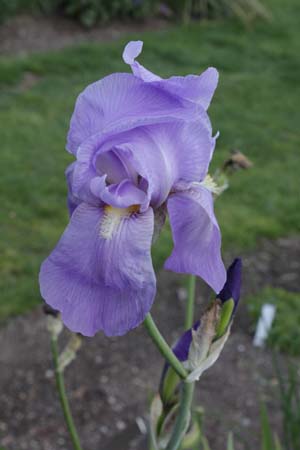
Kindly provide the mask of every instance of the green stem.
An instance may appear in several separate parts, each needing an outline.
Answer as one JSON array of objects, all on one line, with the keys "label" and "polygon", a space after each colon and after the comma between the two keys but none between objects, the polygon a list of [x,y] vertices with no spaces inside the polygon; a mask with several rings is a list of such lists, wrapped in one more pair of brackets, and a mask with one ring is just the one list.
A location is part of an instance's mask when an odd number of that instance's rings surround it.
[{"label": "green stem", "polygon": [[190,329],[193,326],[194,310],[195,289],[196,285],[196,279],[195,275],[189,275],[188,284],[188,296],[186,308],[185,327],[186,330]]},{"label": "green stem", "polygon": [[186,370],[176,356],[161,334],[156,325],[150,313],[148,313],[145,319],[144,324],[150,336],[156,345],[158,349],[164,358],[168,361],[170,365],[175,371],[181,379],[185,379],[188,375]]},{"label": "green stem", "polygon": [[[189,426],[191,414],[191,409],[193,397],[194,389],[194,383],[183,383],[178,414],[176,419],[171,437],[166,450],[177,450],[180,446],[184,438]],[[190,329],[193,325],[194,317],[194,303],[195,297],[196,277],[193,275],[189,275],[188,286],[188,296],[186,308],[185,327],[186,330]]]},{"label": "green stem", "polygon": [[180,446],[185,435],[188,429],[190,423],[191,413],[190,413],[193,397],[194,387],[194,383],[188,383],[184,382],[182,385],[182,389],[180,402],[178,414],[176,419],[171,437],[169,442],[165,450],[177,450]]},{"label": "green stem", "polygon": [[53,337],[51,339],[51,349],[53,357],[55,372],[56,384],[59,395],[61,405],[65,419],[68,430],[75,450],[82,450],[80,442],[76,429],[72,416],[65,389],[63,373],[58,368],[58,361],[59,355],[58,351],[57,338]]}]

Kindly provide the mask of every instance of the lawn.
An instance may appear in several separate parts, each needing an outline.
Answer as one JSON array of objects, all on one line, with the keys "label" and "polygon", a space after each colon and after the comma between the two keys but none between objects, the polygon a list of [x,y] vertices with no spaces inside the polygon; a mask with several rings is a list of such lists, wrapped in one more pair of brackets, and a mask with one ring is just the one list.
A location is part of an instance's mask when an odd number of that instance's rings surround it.
[{"label": "lawn", "polygon": [[[122,48],[129,39],[143,39],[145,45],[141,61],[152,70],[165,77],[175,74],[199,73],[209,66],[216,66],[220,72],[220,83],[210,111],[215,131],[221,130],[212,166],[212,170],[222,163],[231,149],[241,149],[255,164],[251,171],[236,174],[232,179],[231,188],[215,206],[223,235],[224,249],[244,250],[255,246],[261,237],[274,238],[299,231],[300,217],[299,199],[300,143],[299,125],[300,27],[298,0],[288,0],[283,4],[278,0],[269,0],[273,13],[272,23],[258,22],[248,29],[233,21],[220,21],[174,27],[154,34],[132,35],[113,43],[82,45],[56,52],[37,54],[22,58],[0,58],[0,106],[1,146],[0,189],[1,219],[0,318],[26,311],[40,301],[37,278],[40,263],[56,242],[68,221],[65,203],[66,189],[64,177],[65,166],[73,159],[64,149],[68,124],[77,95],[87,84],[114,71],[128,71],[121,59]],[[156,268],[160,267],[173,246],[167,229],[154,248],[153,255]],[[21,81],[28,72],[37,76],[36,83],[30,88],[25,89]]]}]

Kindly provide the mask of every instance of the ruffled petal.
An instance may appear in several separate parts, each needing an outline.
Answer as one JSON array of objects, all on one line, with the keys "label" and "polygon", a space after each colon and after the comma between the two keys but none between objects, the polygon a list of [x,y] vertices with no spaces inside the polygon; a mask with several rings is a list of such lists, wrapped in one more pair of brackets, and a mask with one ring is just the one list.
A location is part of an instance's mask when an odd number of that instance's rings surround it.
[{"label": "ruffled petal", "polygon": [[201,105],[207,111],[217,86],[219,77],[218,72],[215,68],[211,67],[207,69],[200,75],[175,76],[157,83],[161,88],[168,92]]},{"label": "ruffled petal", "polygon": [[[120,210],[114,213],[120,214],[119,223],[113,221],[119,220],[117,216],[108,217],[111,212],[82,203],[75,210],[68,226],[55,249],[42,265],[40,273],[40,286],[42,296],[48,304],[61,312],[64,323],[73,331],[88,336],[94,335],[97,331],[103,330],[107,336],[116,335],[122,335],[140,324],[151,307],[156,292],[156,281],[152,265],[150,248],[153,231],[153,212],[151,208],[143,214],[122,215]],[[112,224],[110,236],[103,237],[103,230]],[[111,223],[104,222],[111,219]]]},{"label": "ruffled petal", "polygon": [[143,41],[131,41],[126,46],[123,53],[123,58],[125,63],[130,65],[134,75],[146,82],[149,82],[165,91],[170,93],[175,96],[181,97],[192,102],[198,103],[207,111],[218,83],[218,71],[212,67],[209,68],[200,75],[174,76],[167,79],[163,79],[153,73],[138,63],[135,59],[139,56],[142,51],[143,45]]},{"label": "ruffled petal", "polygon": [[[151,199],[151,205],[158,207],[166,200],[175,183],[180,180],[192,181],[195,180],[201,180],[206,175],[213,151],[215,145],[215,141],[206,127],[201,121],[195,122],[181,122],[177,121],[170,124],[163,124],[148,126],[134,132],[130,141],[126,144],[119,146],[120,151],[130,150],[132,157],[132,163],[135,167],[137,171],[148,183],[148,192]],[[130,158],[130,152],[127,157]]]},{"label": "ruffled petal", "polygon": [[174,248],[172,253],[165,264],[165,268],[180,273],[188,273],[197,275],[204,279],[216,292],[220,292],[223,287],[226,280],[226,271],[221,256],[221,237],[219,228],[213,210],[213,198],[211,192],[200,186],[185,191],[176,193],[171,195],[167,204],[171,225],[174,244]]},{"label": "ruffled petal", "polygon": [[[205,123],[200,116],[198,121],[175,121],[168,123],[143,126],[113,136],[95,135],[80,146],[77,156],[77,161],[73,177],[73,191],[78,194],[84,190],[84,186],[89,187],[87,180],[91,181],[97,174],[110,173],[112,168],[116,172],[115,162],[109,166],[111,152],[119,161],[123,161],[118,173],[137,182],[137,174],[148,182],[148,200],[145,204],[146,210],[150,201],[152,206],[158,207],[165,201],[174,184],[180,180],[191,181],[203,179],[207,172],[215,145],[215,141]],[[113,175],[117,180],[117,174]]]},{"label": "ruffled petal", "polygon": [[190,119],[197,116],[199,108],[191,103],[162,90],[130,74],[122,73],[117,73],[106,77],[88,86],[78,97],[71,120],[67,143],[67,148],[71,153],[76,154],[81,144],[95,134],[115,134],[145,124],[170,121],[176,118]]}]

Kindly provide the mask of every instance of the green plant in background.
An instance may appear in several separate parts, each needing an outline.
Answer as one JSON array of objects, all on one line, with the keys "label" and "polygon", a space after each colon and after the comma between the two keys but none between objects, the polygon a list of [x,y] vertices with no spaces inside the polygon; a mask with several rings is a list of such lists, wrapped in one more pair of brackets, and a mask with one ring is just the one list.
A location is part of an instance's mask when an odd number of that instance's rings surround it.
[{"label": "green plant in background", "polygon": [[271,427],[270,423],[267,409],[264,403],[261,406],[261,450],[283,450],[282,446],[276,433],[274,433]]},{"label": "green plant in background", "polygon": [[99,22],[106,22],[117,19],[136,19],[154,15],[157,12],[158,0],[27,0],[0,0],[0,22],[11,16],[25,12],[30,13],[42,13],[46,15],[57,14],[64,15],[78,21],[83,25],[89,28]]},{"label": "green plant in background", "polygon": [[235,16],[246,24],[258,17],[265,18],[269,18],[270,15],[266,7],[264,7],[260,0],[167,0],[165,2],[157,0],[27,0],[0,0],[0,21],[4,20],[8,17],[24,12],[33,12],[42,13],[47,15],[57,13],[61,14],[76,20],[86,27],[90,27],[99,22],[106,22],[117,19],[131,19],[147,17],[155,15],[166,6],[170,9],[169,17],[176,16],[187,22],[192,18],[196,19]]},{"label": "green plant in background", "polygon": [[300,294],[289,292],[283,289],[267,287],[257,294],[247,298],[247,302],[248,308],[253,320],[253,330],[260,315],[262,305],[265,303],[270,303],[276,305],[276,313],[274,321],[268,337],[267,342],[272,348],[294,356],[300,356]]},{"label": "green plant in background", "polygon": [[211,18],[235,16],[243,22],[248,23],[252,21],[256,18],[262,18],[266,19],[270,18],[270,13],[260,0],[184,0],[186,1],[178,0],[168,0],[169,6],[182,18],[184,22],[188,22],[192,18]]},{"label": "green plant in background", "polygon": [[300,448],[300,369],[299,364],[290,362],[288,365],[285,373],[280,368],[277,360],[275,357],[275,365],[277,377],[279,383],[281,407],[283,422],[283,432],[285,448],[287,450],[295,450]]},{"label": "green plant in background", "polygon": [[[276,433],[272,430],[269,419],[268,412],[265,405],[263,403],[261,406],[261,441],[260,450],[295,450],[300,447],[287,447],[286,449],[282,446],[278,437]],[[207,439],[201,433],[201,446],[191,450],[212,450]],[[224,445],[224,450],[235,450],[233,434],[230,432],[227,438],[227,446]]]},{"label": "green plant in background", "polygon": [[157,4],[157,0],[101,0],[103,1],[95,0],[62,0],[60,3],[60,7],[63,13],[68,16],[76,19],[85,26],[89,27],[94,25],[98,22],[107,22],[111,20],[128,18],[134,19],[149,16],[154,14],[156,9]]}]

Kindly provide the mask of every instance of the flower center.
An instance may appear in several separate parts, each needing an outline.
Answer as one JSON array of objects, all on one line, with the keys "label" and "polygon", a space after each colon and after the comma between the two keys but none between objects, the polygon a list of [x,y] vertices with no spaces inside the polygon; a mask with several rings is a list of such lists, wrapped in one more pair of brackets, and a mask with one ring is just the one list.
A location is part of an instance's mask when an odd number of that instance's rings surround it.
[{"label": "flower center", "polygon": [[100,236],[105,239],[110,240],[115,234],[118,230],[122,220],[126,218],[130,217],[130,215],[139,211],[140,205],[133,205],[129,207],[125,208],[119,208],[108,205],[104,206],[104,215],[101,221],[100,228]]}]

